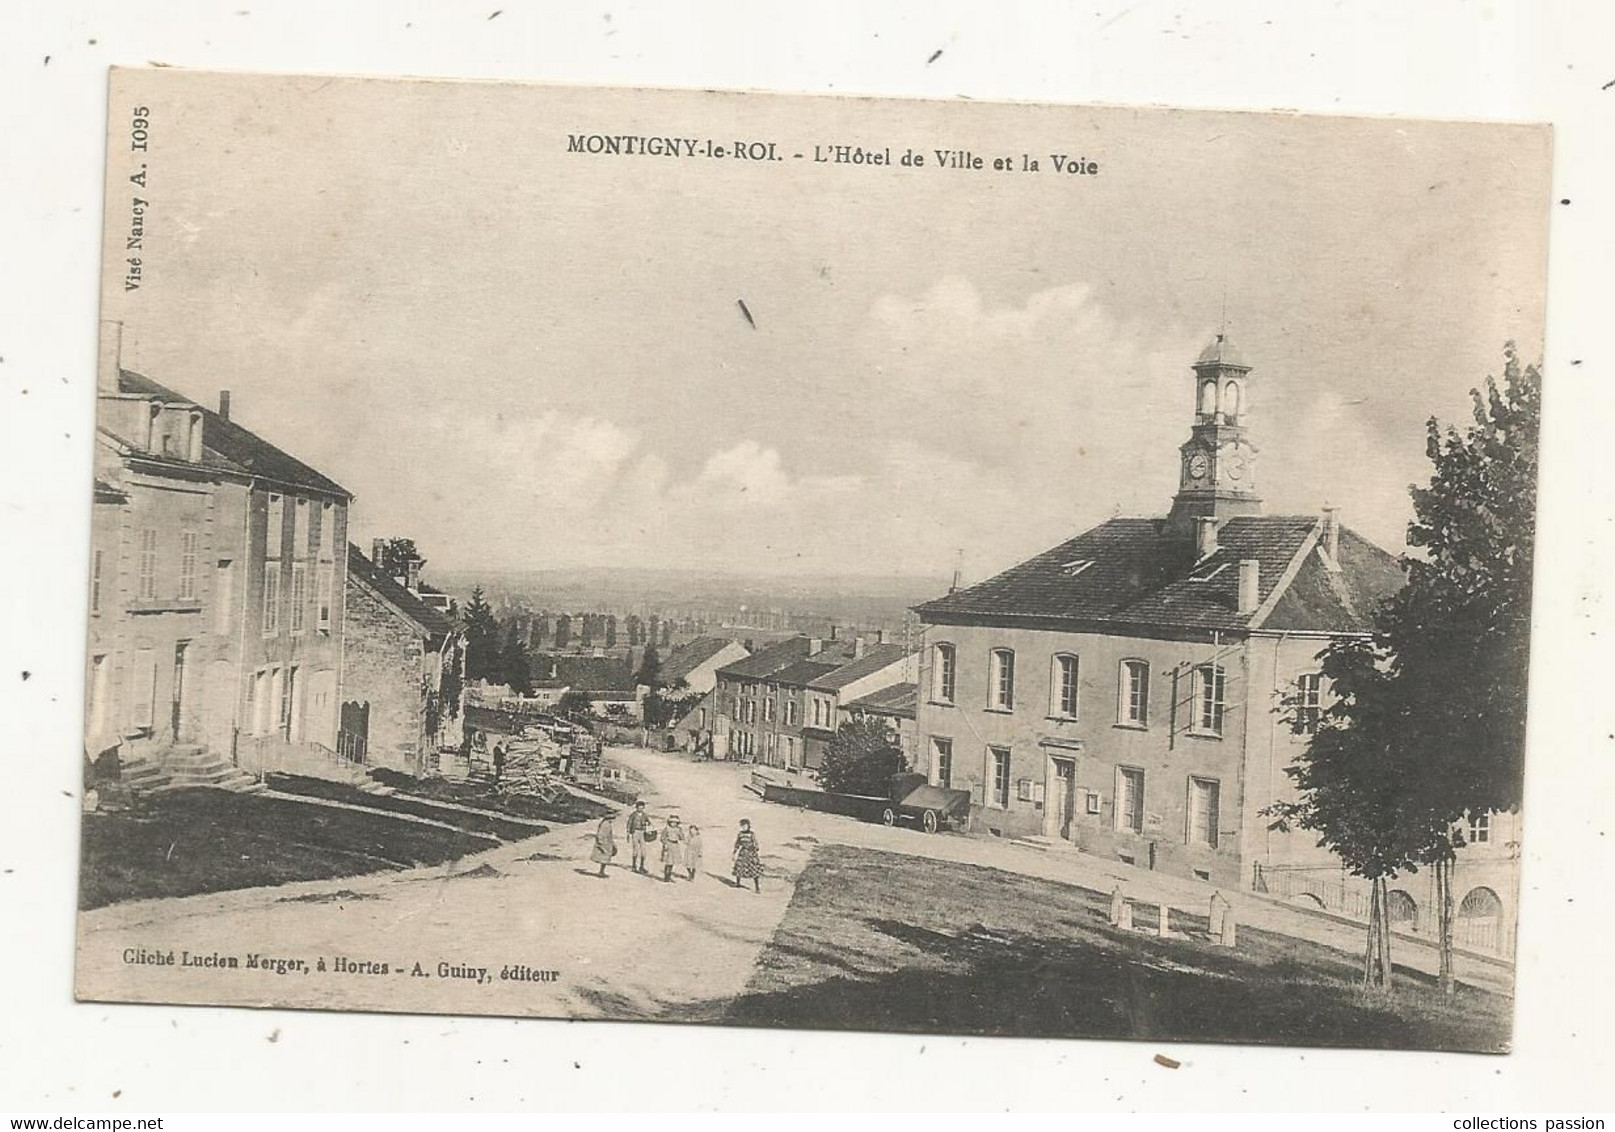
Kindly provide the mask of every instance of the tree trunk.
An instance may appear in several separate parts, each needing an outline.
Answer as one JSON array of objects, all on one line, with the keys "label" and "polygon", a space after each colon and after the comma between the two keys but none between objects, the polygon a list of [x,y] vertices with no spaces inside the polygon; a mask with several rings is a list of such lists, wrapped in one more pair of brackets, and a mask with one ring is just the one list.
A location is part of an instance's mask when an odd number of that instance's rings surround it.
[{"label": "tree trunk", "polygon": [[1439,981],[1442,994],[1450,997],[1455,993],[1454,962],[1453,946],[1454,908],[1452,885],[1453,860],[1449,857],[1438,861],[1434,865],[1437,901],[1439,965]]},{"label": "tree trunk", "polygon": [[1365,989],[1383,992],[1390,988],[1389,945],[1386,891],[1387,883],[1384,877],[1376,877],[1371,880],[1369,919],[1366,946],[1364,977]]}]

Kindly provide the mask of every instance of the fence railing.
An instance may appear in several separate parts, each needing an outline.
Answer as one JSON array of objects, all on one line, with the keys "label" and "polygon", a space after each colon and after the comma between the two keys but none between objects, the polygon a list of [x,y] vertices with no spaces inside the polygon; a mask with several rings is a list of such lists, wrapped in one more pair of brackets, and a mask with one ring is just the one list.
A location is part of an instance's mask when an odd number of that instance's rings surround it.
[{"label": "fence railing", "polygon": [[1271,895],[1292,903],[1310,904],[1320,909],[1366,922],[1369,915],[1369,893],[1366,886],[1359,887],[1346,880],[1338,869],[1327,867],[1282,867],[1266,866],[1257,862],[1253,890]]}]

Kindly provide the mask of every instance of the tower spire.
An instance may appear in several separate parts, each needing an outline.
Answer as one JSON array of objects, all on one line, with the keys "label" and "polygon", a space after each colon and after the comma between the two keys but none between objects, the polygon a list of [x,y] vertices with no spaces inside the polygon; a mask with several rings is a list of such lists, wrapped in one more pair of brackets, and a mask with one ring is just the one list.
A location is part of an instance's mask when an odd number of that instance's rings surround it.
[{"label": "tower spire", "polygon": [[1193,531],[1196,519],[1208,517],[1221,521],[1235,516],[1260,513],[1260,499],[1254,487],[1256,447],[1250,443],[1247,433],[1248,402],[1247,387],[1251,368],[1226,334],[1226,293],[1222,313],[1222,329],[1194,362],[1194,413],[1190,439],[1181,446],[1180,486],[1168,519],[1177,530]]}]

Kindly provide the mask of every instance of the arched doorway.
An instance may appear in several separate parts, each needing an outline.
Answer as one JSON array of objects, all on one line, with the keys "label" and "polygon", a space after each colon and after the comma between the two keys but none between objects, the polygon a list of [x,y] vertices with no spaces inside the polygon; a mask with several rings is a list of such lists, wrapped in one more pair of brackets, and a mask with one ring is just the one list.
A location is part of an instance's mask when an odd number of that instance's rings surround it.
[{"label": "arched doorway", "polygon": [[1387,892],[1387,913],[1392,929],[1413,932],[1418,932],[1418,910],[1416,902],[1408,892],[1398,889]]},{"label": "arched doorway", "polygon": [[1487,951],[1498,951],[1502,910],[1501,901],[1493,890],[1483,885],[1469,890],[1458,907],[1453,930],[1456,945]]}]

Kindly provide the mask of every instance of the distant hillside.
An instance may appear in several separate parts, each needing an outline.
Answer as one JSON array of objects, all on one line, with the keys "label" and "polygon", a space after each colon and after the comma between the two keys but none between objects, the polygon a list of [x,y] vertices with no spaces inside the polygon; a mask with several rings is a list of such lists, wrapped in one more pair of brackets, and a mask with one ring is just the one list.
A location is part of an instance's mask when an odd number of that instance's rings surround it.
[{"label": "distant hillside", "polygon": [[848,624],[901,625],[907,608],[945,592],[947,579],[888,575],[780,576],[733,575],[687,570],[594,567],[574,569],[496,570],[428,570],[430,583],[462,599],[479,584],[492,604],[519,603],[530,608],[573,611],[590,610],[701,617],[720,621],[752,613],[781,613],[803,618],[822,618]]}]

